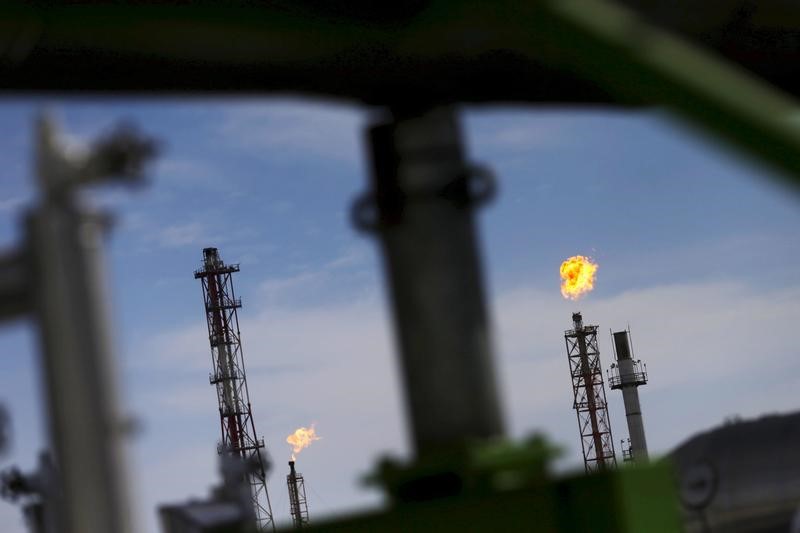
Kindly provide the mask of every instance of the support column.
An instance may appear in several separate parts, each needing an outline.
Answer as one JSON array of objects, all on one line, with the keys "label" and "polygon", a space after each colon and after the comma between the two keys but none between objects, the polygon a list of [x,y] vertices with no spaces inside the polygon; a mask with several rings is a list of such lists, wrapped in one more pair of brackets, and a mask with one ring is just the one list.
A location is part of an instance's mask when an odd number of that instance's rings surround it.
[{"label": "support column", "polygon": [[381,238],[385,270],[387,276],[413,441],[418,455],[459,444],[468,439],[486,439],[501,436],[504,431],[491,352],[491,341],[472,206],[491,195],[493,182],[487,173],[470,168],[466,163],[456,112],[449,108],[438,108],[423,113],[397,116],[392,120],[375,125],[368,132],[372,152],[373,192],[355,205],[356,224],[378,230]]},{"label": "support column", "polygon": [[113,178],[134,180],[141,175],[141,167],[153,154],[153,143],[128,130],[99,141],[86,154],[77,155],[65,150],[53,121],[43,118],[39,121],[36,160],[42,199],[27,217],[27,256],[31,273],[29,287],[42,347],[41,367],[44,379],[50,438],[55,456],[58,482],[48,489],[48,503],[54,503],[56,522],[47,526],[62,533],[131,533],[135,531],[127,486],[123,440],[126,427],[119,408],[110,334],[110,320],[103,255],[103,243],[106,221],[80,204],[77,189],[84,183],[104,181]]}]

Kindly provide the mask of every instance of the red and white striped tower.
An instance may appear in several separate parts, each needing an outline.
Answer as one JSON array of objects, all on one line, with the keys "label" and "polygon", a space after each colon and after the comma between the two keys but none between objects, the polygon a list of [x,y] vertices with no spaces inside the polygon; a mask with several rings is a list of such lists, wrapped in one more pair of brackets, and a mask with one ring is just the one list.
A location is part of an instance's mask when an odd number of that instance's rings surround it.
[{"label": "red and white striped tower", "polygon": [[236,298],[232,281],[232,274],[239,271],[239,264],[227,265],[222,261],[216,248],[204,248],[203,253],[203,268],[194,272],[194,277],[201,280],[210,342],[213,372],[209,376],[210,383],[216,387],[219,409],[222,440],[218,445],[218,453],[239,457],[254,467],[247,469],[247,481],[250,486],[254,513],[259,530],[264,531],[275,529],[266,482],[266,471],[261,451],[265,447],[264,440],[257,438],[250,402],[241,343],[237,311],[241,306],[241,300]]},{"label": "red and white striped tower", "polygon": [[602,372],[597,341],[597,325],[583,325],[581,313],[572,314],[574,329],[564,332],[572,382],[574,403],[573,407],[576,411],[586,473],[605,470],[616,467],[616,460]]}]

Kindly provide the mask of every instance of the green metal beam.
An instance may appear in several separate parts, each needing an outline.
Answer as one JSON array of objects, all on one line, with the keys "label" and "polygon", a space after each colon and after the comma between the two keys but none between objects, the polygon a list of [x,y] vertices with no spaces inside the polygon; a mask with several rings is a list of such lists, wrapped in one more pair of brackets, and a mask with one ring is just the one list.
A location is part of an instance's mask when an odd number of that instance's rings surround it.
[{"label": "green metal beam", "polygon": [[800,186],[800,108],[791,98],[739,68],[681,39],[646,24],[632,12],[604,0],[554,0],[540,3],[529,9],[525,17],[537,39],[546,38],[558,52],[550,61],[598,84],[622,102],[637,105],[657,105],[666,107],[691,123],[727,141],[743,151],[759,158],[778,171],[785,182]]}]

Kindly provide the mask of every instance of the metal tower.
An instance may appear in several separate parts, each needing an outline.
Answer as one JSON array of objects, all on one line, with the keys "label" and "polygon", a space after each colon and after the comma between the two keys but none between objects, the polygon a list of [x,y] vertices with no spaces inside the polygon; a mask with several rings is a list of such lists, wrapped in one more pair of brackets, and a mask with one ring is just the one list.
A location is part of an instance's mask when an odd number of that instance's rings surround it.
[{"label": "metal tower", "polygon": [[237,456],[254,467],[248,469],[246,474],[250,489],[255,518],[258,528],[263,531],[275,529],[267,487],[264,460],[260,452],[265,446],[263,438],[258,440],[252,415],[240,337],[237,309],[241,307],[241,300],[235,297],[231,274],[239,271],[239,265],[226,265],[220,257],[216,248],[204,248],[203,253],[203,268],[194,272],[194,277],[201,280],[207,320],[213,371],[209,376],[210,383],[216,386],[219,408],[222,439],[217,448],[218,453]]},{"label": "metal tower", "polygon": [[573,389],[574,400],[573,407],[576,411],[586,472],[590,473],[616,467],[616,460],[604,385],[597,342],[597,326],[583,326],[581,313],[572,313],[574,329],[565,331],[565,339]]},{"label": "metal tower", "polygon": [[629,331],[613,332],[613,341],[616,363],[612,364],[609,379],[609,383],[612,390],[621,390],[623,394],[624,405],[629,433],[629,446],[626,456],[635,462],[640,461],[646,461],[648,457],[647,447],[638,392],[638,387],[647,383],[647,376],[646,365],[632,358],[632,345],[629,341]]},{"label": "metal tower", "polygon": [[294,527],[300,529],[308,526],[309,521],[306,495],[303,475],[295,471],[295,461],[289,461],[290,472],[287,476],[287,483],[289,495],[290,509]]}]

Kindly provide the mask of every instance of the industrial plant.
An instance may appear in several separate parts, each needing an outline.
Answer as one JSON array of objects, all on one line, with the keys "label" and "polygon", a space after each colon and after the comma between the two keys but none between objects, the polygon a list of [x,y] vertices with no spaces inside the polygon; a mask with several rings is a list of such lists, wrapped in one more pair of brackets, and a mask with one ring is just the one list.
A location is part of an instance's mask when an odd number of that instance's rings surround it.
[{"label": "industrial plant", "polygon": [[[318,439],[311,412],[286,439],[292,451],[288,464],[260,434],[276,407],[256,399],[260,389],[253,364],[249,389],[239,318],[242,302],[233,285],[240,263],[225,263],[219,248],[229,242],[218,233],[175,239],[194,254],[180,257],[180,279],[197,295],[195,279],[200,281],[208,344],[186,349],[201,367],[198,382],[217,407],[189,398],[204,414],[207,454],[218,470],[199,474],[193,490],[150,505],[149,516],[163,533],[363,532],[532,531],[548,533],[800,532],[800,414],[770,415],[747,421],[735,419],[691,436],[671,451],[663,450],[656,430],[666,423],[647,402],[649,371],[634,351],[632,331],[657,383],[661,376],[648,332],[613,323],[607,369],[602,363],[597,308],[576,310],[527,339],[526,347],[545,346],[558,368],[560,408],[573,439],[573,409],[581,450],[568,456],[576,470],[556,469],[561,444],[541,432],[523,437],[511,432],[499,375],[491,294],[488,290],[477,214],[496,197],[504,176],[471,159],[463,125],[464,109],[497,106],[604,108],[674,116],[772,169],[762,175],[795,192],[800,188],[799,104],[800,4],[788,1],[546,0],[531,2],[320,2],[278,0],[267,2],[132,2],[80,3],[15,2],[0,4],[0,88],[5,94],[34,93],[36,107],[53,95],[85,95],[294,97],[335,102],[358,110],[363,154],[365,179],[346,210],[336,205],[336,216],[378,251],[387,311],[387,353],[397,378],[402,454],[370,458],[370,471],[358,473],[379,496],[373,509],[325,516],[316,506],[313,467],[297,465],[297,454]],[[33,338],[45,438],[34,465],[10,467],[0,474],[0,496],[16,505],[30,533],[139,533],[128,445],[138,428],[119,383],[125,355],[115,348],[105,253],[119,203],[96,209],[97,189],[113,183],[143,184],[152,164],[170,145],[124,122],[86,142],[64,132],[55,113],[40,112],[29,140],[14,147],[31,147],[33,183],[19,199],[2,199],[1,217],[19,200],[18,241],[0,250],[0,321],[25,321]],[[587,255],[570,256],[560,266],[562,300],[558,300],[555,258],[592,248],[596,234],[585,206],[569,197],[569,210],[527,226],[513,221],[513,230],[528,236],[549,277],[520,274],[549,289],[539,316],[555,316],[594,290],[599,263]],[[147,293],[135,311],[141,314],[166,300],[156,287],[165,264],[160,257],[147,266]],[[257,175],[239,195],[268,190],[258,178],[289,169],[265,162],[278,143],[259,154]],[[530,133],[492,134],[495,144],[538,154]],[[188,173],[209,171],[216,187],[235,171],[238,152],[213,172],[190,160]],[[248,141],[273,131],[275,124],[248,110]],[[193,313],[170,309],[169,323],[195,319],[202,330],[199,305],[181,296]],[[0,454],[5,450],[15,413],[0,410]],[[554,188],[575,189],[573,175],[563,174],[555,186],[536,188],[545,203]],[[613,430],[610,412],[621,399],[628,435]],[[243,231],[237,260],[266,236]],[[213,209],[192,212],[207,223],[228,197],[215,189]],[[728,198],[702,198],[703,217],[711,217]],[[581,211],[581,235],[565,231],[562,220]],[[748,357],[764,366],[768,343],[755,344]],[[531,181],[545,165],[531,165],[518,175]],[[201,196],[189,186],[175,195],[181,202]],[[148,234],[145,244],[163,253],[161,241]],[[338,151],[329,134],[323,133],[327,152]],[[309,187],[303,199],[327,197]],[[334,183],[324,164],[313,169]],[[270,198],[257,197],[259,216]],[[626,278],[608,292],[624,293]],[[537,207],[524,198],[519,201],[529,213]],[[682,190],[663,202],[692,195]],[[755,376],[751,387],[770,387]],[[156,365],[143,365],[149,381]],[[191,158],[202,150],[189,141]],[[181,366],[182,378],[198,378]],[[37,424],[28,415],[17,424]]]},{"label": "industrial plant", "polygon": [[[573,389],[573,407],[576,411],[586,473],[617,467],[617,463],[598,345],[596,325],[584,325],[581,313],[572,314],[573,328],[564,333]],[[646,462],[648,458],[644,426],[638,393],[638,387],[647,383],[646,367],[638,360],[633,360],[628,331],[612,333],[615,361],[607,371],[611,390],[622,390],[629,436],[627,448],[623,442],[622,453],[623,461]]]},{"label": "industrial plant", "polygon": [[[553,520],[559,531],[585,531],[582,488],[589,478],[602,486],[625,482],[630,494],[677,503],[649,508],[664,531],[706,531],[711,523],[723,531],[749,531],[768,522],[783,525],[793,519],[800,491],[796,490],[793,461],[778,449],[768,455],[750,453],[760,445],[750,439],[753,432],[770,430],[779,443],[795,418],[772,418],[722,428],[690,440],[671,455],[680,478],[677,488],[672,482],[672,469],[662,460],[650,461],[639,391],[648,381],[647,367],[635,355],[630,329],[610,333],[614,361],[606,371],[611,391],[621,390],[628,431],[627,447],[623,438],[622,461],[618,463],[606,390],[597,325],[585,324],[582,312],[572,313],[572,327],[564,332],[573,408],[576,415],[585,476],[560,479],[543,478],[550,452],[544,443],[469,445],[453,434],[494,441],[502,431],[486,344],[457,332],[484,330],[483,297],[469,296],[457,316],[427,337],[420,309],[435,304],[435,317],[449,316],[448,289],[439,295],[415,276],[448,271],[447,282],[481,289],[467,212],[451,210],[455,198],[434,196],[442,205],[424,203],[404,211],[410,226],[395,221],[397,204],[375,195],[380,217],[367,221],[362,201],[356,202],[357,226],[383,239],[389,263],[403,258],[403,270],[389,270],[403,356],[401,360],[411,402],[411,423],[419,463],[383,462],[371,478],[384,488],[391,501],[390,514],[347,517],[334,522],[310,521],[305,476],[297,469],[296,455],[319,439],[313,424],[290,433],[286,440],[292,450],[286,481],[291,528],[328,531],[328,527],[370,531],[380,529],[384,520],[403,520],[392,513],[408,513],[429,529],[438,521],[412,510],[423,501],[435,512],[490,527],[512,497],[530,503],[545,481],[564,493],[563,499],[531,510],[539,520]],[[49,243],[48,254],[59,252],[70,267],[66,271],[41,269],[50,290],[70,295],[72,306],[62,310],[46,333],[50,351],[44,367],[51,384],[51,423],[60,428],[52,450],[42,453],[37,471],[24,473],[15,467],[2,475],[2,495],[20,503],[32,533],[124,532],[124,493],[119,459],[98,463],[96,456],[119,457],[117,436],[93,427],[94,441],[68,424],[77,408],[100,394],[107,409],[116,404],[102,369],[112,364],[107,346],[95,344],[105,326],[99,296],[73,290],[76,278],[93,288],[94,267],[81,239],[46,232],[44,227],[32,226],[30,239]],[[238,313],[243,304],[233,285],[239,264],[224,262],[218,248],[206,247],[194,278],[199,280],[212,366],[208,379],[216,399],[220,440],[209,452],[218,455],[219,481],[206,499],[160,505],[158,515],[164,533],[209,533],[215,531],[278,531],[267,483],[270,469],[265,440],[257,434],[254,414],[270,407],[251,405]],[[447,241],[458,260],[424,262],[405,248],[429,231],[428,216],[443,217],[446,233],[458,232],[467,242]],[[561,264],[562,295],[573,302],[593,291],[598,265],[587,256],[573,256]],[[44,183],[63,172],[56,124],[46,117],[39,123],[40,157],[55,166],[42,165]],[[415,140],[430,127],[454,128],[452,117],[437,115],[407,131],[375,130],[375,142],[405,146],[404,134]],[[609,489],[607,505],[616,511],[601,518],[611,531],[650,531],[649,526],[624,529],[632,505],[646,505],[647,500],[618,502]],[[129,149],[135,162],[150,155],[150,141],[125,131],[101,145],[107,150]],[[767,495],[777,481],[757,480],[760,470],[773,468],[776,460],[786,465],[781,480],[788,496],[779,500]],[[65,373],[56,354],[68,346],[76,357],[91,361],[84,374]],[[82,492],[69,492],[70,482],[81,486],[83,476],[95,480],[91,492],[109,504],[96,514]],[[89,334],[70,339],[73,344],[53,343],[78,311]],[[430,373],[430,352],[451,354],[440,362],[450,378],[446,387]],[[68,197],[58,197],[40,216],[75,216]],[[749,457],[752,478],[746,486],[730,471],[741,457]],[[481,506],[450,507],[461,498],[481,498]],[[745,450],[735,457],[723,435],[731,435]],[[447,405],[447,417],[434,416],[429,405]],[[60,231],[77,232],[81,217],[62,227]],[[10,262],[6,276],[20,276],[17,266]],[[628,462],[645,477],[627,475]],[[723,494],[737,505],[726,504],[715,495]],[[38,295],[47,306],[52,293]],[[82,445],[101,455],[88,456]],[[762,485],[758,495],[747,490]],[[102,173],[96,161],[89,168]],[[78,401],[67,413],[62,408]],[[103,162],[102,149],[94,158]],[[376,176],[376,187],[386,187]],[[507,464],[505,456],[518,458]],[[50,254],[37,259],[48,262]]]}]

